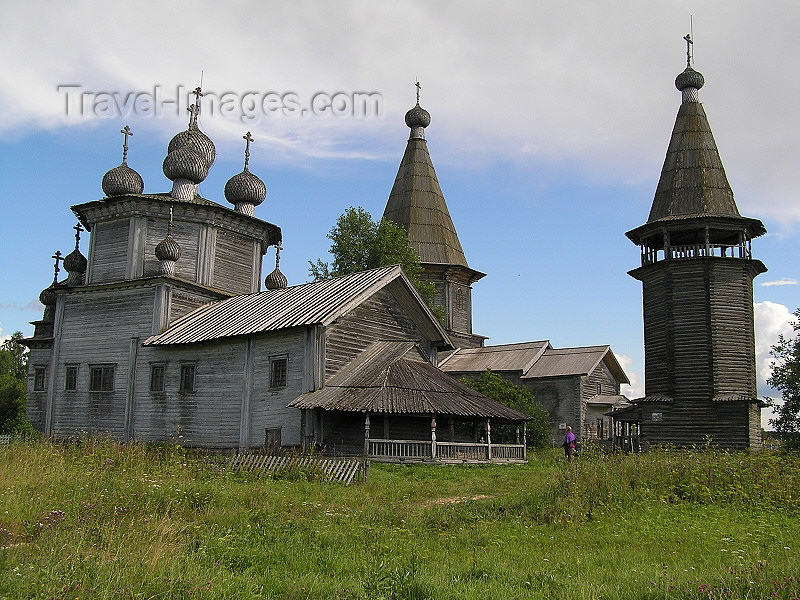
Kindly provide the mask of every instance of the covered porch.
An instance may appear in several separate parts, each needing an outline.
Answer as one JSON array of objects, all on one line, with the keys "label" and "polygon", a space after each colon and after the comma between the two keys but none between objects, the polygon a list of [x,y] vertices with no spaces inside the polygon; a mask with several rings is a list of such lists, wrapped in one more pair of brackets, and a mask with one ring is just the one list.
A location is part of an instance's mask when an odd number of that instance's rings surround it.
[{"label": "covered porch", "polygon": [[466,386],[430,364],[412,342],[378,342],[329,381],[323,389],[300,396],[289,405],[301,409],[301,436],[304,447],[316,447],[336,455],[363,455],[374,461],[408,463],[526,463],[526,415],[488,398]]}]

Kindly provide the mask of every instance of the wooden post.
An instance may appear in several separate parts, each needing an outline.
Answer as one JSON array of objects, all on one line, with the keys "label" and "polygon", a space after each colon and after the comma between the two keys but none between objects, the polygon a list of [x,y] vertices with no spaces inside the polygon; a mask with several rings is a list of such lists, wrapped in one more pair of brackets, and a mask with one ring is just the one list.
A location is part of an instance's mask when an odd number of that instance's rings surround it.
[{"label": "wooden post", "polygon": [[364,450],[364,454],[365,456],[369,455],[369,448],[370,426],[370,417],[369,413],[366,413],[365,422],[365,427]]},{"label": "wooden post", "polygon": [[516,432],[516,444],[519,445],[520,443],[520,428],[518,424],[516,427],[515,434]]},{"label": "wooden post", "polygon": [[434,414],[431,420],[431,455],[434,460],[437,456],[436,447],[437,443],[436,432],[436,419]]},{"label": "wooden post", "polygon": [[450,440],[451,442],[455,442],[455,434],[454,419],[453,417],[449,417],[448,421],[449,427],[449,432]]},{"label": "wooden post", "polygon": [[527,422],[523,422],[523,448],[524,446],[523,452],[526,452],[527,444]]},{"label": "wooden post", "polygon": [[301,409],[300,429],[301,445],[301,449],[304,453],[308,450],[307,435],[307,424],[306,422],[308,413],[307,409]]},{"label": "wooden post", "polygon": [[486,423],[486,428],[487,450],[487,458],[490,462],[492,458],[491,445],[491,430],[490,419],[487,418]]}]

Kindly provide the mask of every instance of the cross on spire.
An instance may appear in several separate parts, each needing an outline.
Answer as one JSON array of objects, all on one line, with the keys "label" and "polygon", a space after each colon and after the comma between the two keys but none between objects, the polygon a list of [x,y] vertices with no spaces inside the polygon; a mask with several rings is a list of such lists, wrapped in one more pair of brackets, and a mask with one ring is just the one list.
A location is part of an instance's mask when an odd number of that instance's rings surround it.
[{"label": "cross on spire", "polygon": [[415,84],[416,90],[416,104],[419,105],[420,95],[421,86],[419,81],[417,80]]},{"label": "cross on spire", "polygon": [[244,140],[246,140],[245,156],[244,169],[248,170],[249,161],[250,153],[250,143],[254,141],[254,138],[252,138],[251,132],[248,131],[243,137]]},{"label": "cross on spire", "polygon": [[173,206],[171,205],[170,204],[169,213],[168,234],[167,232],[168,237],[171,236],[172,232],[173,224]]},{"label": "cross on spire", "polygon": [[128,144],[128,137],[134,135],[127,124],[120,132],[124,135],[123,154],[123,163],[126,163],[128,150],[129,149]]},{"label": "cross on spire", "polygon": [[692,56],[691,52],[693,43],[691,33],[687,33],[683,38],[687,44],[687,68],[691,67]]},{"label": "cross on spire", "polygon": [[77,250],[79,249],[80,237],[80,233],[84,230],[79,222],[73,228],[76,232],[75,236],[76,240],[75,245],[75,249]]},{"label": "cross on spire", "polygon": [[55,259],[54,270],[54,275],[53,284],[57,283],[58,272],[60,272],[59,263],[64,260],[60,251],[58,249],[51,258]]}]

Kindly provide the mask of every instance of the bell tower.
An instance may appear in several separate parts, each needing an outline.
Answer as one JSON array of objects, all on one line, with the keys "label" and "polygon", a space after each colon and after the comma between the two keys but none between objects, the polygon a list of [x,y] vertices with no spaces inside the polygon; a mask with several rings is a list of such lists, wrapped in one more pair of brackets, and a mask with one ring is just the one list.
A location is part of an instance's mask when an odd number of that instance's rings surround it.
[{"label": "bell tower", "polygon": [[432,282],[436,288],[435,304],[443,308],[446,314],[445,328],[456,347],[471,348],[483,346],[486,338],[472,333],[472,316],[471,285],[486,275],[469,267],[435,172],[428,149],[424,131],[431,121],[430,114],[419,105],[419,85],[417,81],[417,104],[405,114],[405,121],[411,132],[396,178],[383,214],[384,218],[404,227],[408,233],[409,243],[418,253],[422,269],[420,278]]},{"label": "bell tower", "polygon": [[687,67],[674,81],[682,99],[647,223],[625,234],[641,251],[641,265],[628,273],[642,283],[645,357],[645,397],[635,401],[641,409],[641,438],[648,442],[683,446],[709,444],[732,448],[761,448],[761,403],[757,396],[753,304],[753,279],[767,270],[761,261],[753,258],[751,240],[767,232],[760,220],[740,216],[698,93],[704,84],[703,75],[692,68],[691,37],[687,34]]}]

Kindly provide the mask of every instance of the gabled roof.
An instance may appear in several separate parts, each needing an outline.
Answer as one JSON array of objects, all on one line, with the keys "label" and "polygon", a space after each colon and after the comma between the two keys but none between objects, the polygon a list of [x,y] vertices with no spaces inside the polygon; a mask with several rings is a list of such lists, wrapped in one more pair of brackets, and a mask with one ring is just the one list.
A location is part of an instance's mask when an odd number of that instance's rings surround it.
[{"label": "gabled roof", "polygon": [[547,340],[539,341],[486,347],[473,349],[457,349],[441,363],[440,367],[447,372],[458,373],[479,373],[489,369],[496,371],[520,371],[523,379],[589,374],[603,361],[617,380],[621,383],[631,383],[608,345],[554,349]]},{"label": "gabled roof", "polygon": [[440,368],[448,372],[480,372],[490,369],[494,371],[519,371],[525,374],[550,345],[549,340],[537,341],[457,350],[440,363]]},{"label": "gabled roof", "polygon": [[408,279],[399,265],[365,271],[327,280],[257,293],[237,296],[202,306],[173,323],[163,332],[147,339],[143,345],[161,345],[195,343],[222,338],[261,333],[294,327],[318,324],[328,325],[363,302],[379,290],[388,287],[429,339],[444,346],[450,346],[449,338]]},{"label": "gabled roof", "polygon": [[412,137],[408,142],[396,178],[382,217],[404,227],[408,231],[409,243],[419,254],[421,263],[445,264],[469,267],[450,215],[430,157],[425,139]]},{"label": "gabled roof", "polygon": [[374,343],[357,358],[338,373],[320,390],[304,394],[291,402],[288,407],[307,409],[317,408],[332,411],[396,414],[445,415],[467,417],[492,418],[514,421],[526,420],[527,415],[496,402],[471,389],[427,362],[413,342],[383,341]]},{"label": "gabled roof", "polygon": [[523,375],[523,379],[576,375],[585,375],[590,373],[603,361],[617,380],[621,383],[631,383],[608,345],[557,349],[551,348],[546,350],[538,361]]}]

